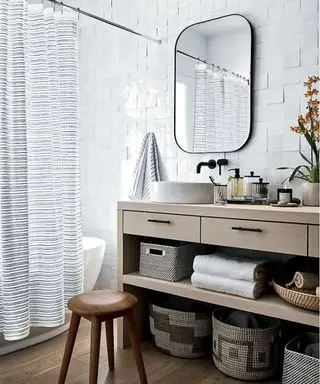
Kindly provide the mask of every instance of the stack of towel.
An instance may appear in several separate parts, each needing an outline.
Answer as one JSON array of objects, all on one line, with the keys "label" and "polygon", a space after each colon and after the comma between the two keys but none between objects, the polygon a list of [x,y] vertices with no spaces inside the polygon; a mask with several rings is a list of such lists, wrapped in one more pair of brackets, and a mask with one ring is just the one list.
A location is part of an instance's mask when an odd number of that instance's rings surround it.
[{"label": "stack of towel", "polygon": [[200,255],[195,257],[193,265],[194,273],[192,274],[191,281],[193,285],[200,288],[232,294],[248,298],[256,298],[263,295],[267,291],[268,285],[268,281],[267,264],[266,260],[255,260],[243,258],[232,258],[224,254],[218,253],[210,255]]}]

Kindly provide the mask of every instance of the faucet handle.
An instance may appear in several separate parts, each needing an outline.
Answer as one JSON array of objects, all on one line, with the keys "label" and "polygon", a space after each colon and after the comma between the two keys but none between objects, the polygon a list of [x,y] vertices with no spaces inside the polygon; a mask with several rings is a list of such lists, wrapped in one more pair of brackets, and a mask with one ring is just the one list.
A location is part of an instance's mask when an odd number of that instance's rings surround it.
[{"label": "faucet handle", "polygon": [[218,168],[219,166],[219,174],[221,177],[221,167],[224,166],[228,165],[228,160],[224,158],[220,159],[218,159],[217,162]]},{"label": "faucet handle", "polygon": [[210,159],[212,160],[209,160],[207,164],[208,164],[208,168],[211,169],[217,168],[216,167],[217,163],[216,162],[214,159]]}]

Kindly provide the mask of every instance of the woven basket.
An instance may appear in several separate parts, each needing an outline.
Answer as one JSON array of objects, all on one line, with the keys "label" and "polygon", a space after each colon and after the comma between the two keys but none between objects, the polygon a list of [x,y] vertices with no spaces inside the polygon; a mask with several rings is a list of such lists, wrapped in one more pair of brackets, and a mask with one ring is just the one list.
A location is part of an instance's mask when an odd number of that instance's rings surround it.
[{"label": "woven basket", "polygon": [[285,347],[283,371],[283,384],[319,384],[320,380],[319,369],[320,371],[320,360],[316,358],[301,353],[308,344],[319,343],[319,335],[314,333],[305,333],[294,338]]},{"label": "woven basket", "polygon": [[268,326],[265,328],[242,328],[226,324],[224,321],[231,309],[218,309],[213,312],[212,324],[213,328],[213,359],[216,366],[220,371],[227,375],[237,379],[249,381],[267,380],[277,373],[280,359],[279,332],[280,321],[275,319],[260,317]]},{"label": "woven basket", "polygon": [[312,295],[288,289],[278,284],[274,281],[273,282],[273,286],[275,290],[276,293],[284,300],[294,305],[308,310],[315,311],[319,311],[320,298],[315,295]]},{"label": "woven basket", "polygon": [[170,281],[177,281],[189,277],[193,271],[193,260],[199,248],[193,244],[165,245],[159,244],[141,243],[140,252],[140,259],[139,272],[141,275],[155,278]]},{"label": "woven basket", "polygon": [[177,357],[188,358],[198,358],[207,355],[210,351],[212,329],[211,318],[207,312],[190,312],[174,310],[150,304],[150,327],[154,342],[157,348],[163,352]]}]

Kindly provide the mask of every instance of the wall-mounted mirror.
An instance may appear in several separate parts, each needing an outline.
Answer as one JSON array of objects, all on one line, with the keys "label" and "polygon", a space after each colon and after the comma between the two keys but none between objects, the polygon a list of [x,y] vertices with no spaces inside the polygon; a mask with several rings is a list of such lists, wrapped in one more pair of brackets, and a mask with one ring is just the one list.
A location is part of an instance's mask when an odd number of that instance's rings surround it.
[{"label": "wall-mounted mirror", "polygon": [[240,15],[231,15],[194,24],[186,28],[178,37],[175,48],[175,136],[178,146],[183,150],[190,153],[231,152],[238,150],[245,145],[249,138],[251,127],[251,92],[252,30],[248,21]]}]

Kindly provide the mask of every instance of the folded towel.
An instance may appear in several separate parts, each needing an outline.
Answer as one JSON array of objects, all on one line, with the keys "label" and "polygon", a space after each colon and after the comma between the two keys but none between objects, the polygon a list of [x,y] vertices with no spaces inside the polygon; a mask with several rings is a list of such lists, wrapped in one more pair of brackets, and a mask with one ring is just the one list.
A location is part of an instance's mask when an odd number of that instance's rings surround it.
[{"label": "folded towel", "polygon": [[216,291],[254,299],[266,293],[268,285],[264,282],[253,282],[242,280],[229,279],[229,278],[204,274],[194,272],[191,277],[191,282],[195,287]]},{"label": "folded towel", "polygon": [[134,171],[133,178],[133,183],[130,191],[129,198],[133,200],[145,200],[150,198],[150,191],[151,183],[155,181],[161,181],[160,167],[159,156],[159,152],[157,143],[155,135],[151,132],[146,135],[143,140],[138,156]]},{"label": "folded towel", "polygon": [[254,260],[247,258],[235,258],[219,253],[209,255],[200,255],[195,257],[193,265],[193,268],[195,272],[224,277],[232,279],[242,280],[254,282],[255,281],[267,281],[267,275],[266,260]]}]

